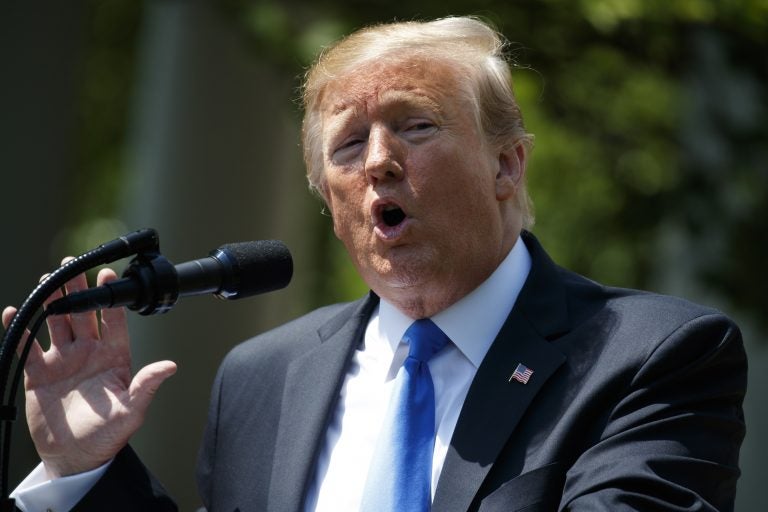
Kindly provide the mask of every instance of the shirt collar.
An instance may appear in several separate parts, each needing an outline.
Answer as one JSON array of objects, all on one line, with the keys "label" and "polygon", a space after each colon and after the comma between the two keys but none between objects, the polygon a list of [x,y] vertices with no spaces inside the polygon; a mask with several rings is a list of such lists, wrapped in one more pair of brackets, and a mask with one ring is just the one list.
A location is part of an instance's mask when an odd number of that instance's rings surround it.
[{"label": "shirt collar", "polygon": [[[530,254],[519,236],[512,249],[492,274],[474,290],[454,304],[432,317],[432,321],[443,331],[475,367],[479,366],[512,309],[531,268]],[[389,342],[394,352],[408,327],[415,321],[381,298],[378,314],[380,332]]]}]

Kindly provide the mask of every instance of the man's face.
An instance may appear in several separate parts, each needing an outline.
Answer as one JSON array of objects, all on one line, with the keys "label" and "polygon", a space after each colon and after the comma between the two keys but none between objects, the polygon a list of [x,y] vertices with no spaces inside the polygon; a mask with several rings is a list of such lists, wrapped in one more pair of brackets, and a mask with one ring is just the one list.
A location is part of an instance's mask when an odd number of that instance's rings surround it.
[{"label": "man's face", "polygon": [[[398,62],[371,63],[330,84],[321,102],[322,142],[325,178],[324,195],[332,214],[336,236],[343,242],[361,276],[373,290],[412,317],[431,316],[463,297],[489,276],[514,243],[519,229],[508,215],[510,161],[482,141],[468,94],[447,62],[411,59]],[[511,162],[519,180],[522,164],[514,154]]]}]

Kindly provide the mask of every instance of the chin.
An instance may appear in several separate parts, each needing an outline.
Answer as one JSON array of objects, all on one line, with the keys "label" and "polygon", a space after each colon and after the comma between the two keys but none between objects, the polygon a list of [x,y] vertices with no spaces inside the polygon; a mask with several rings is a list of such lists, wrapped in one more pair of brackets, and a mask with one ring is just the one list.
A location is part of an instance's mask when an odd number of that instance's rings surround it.
[{"label": "chin", "polygon": [[415,288],[419,288],[422,284],[424,280],[407,273],[393,272],[385,272],[383,273],[377,273],[375,279],[378,284],[379,282],[379,287],[397,290],[405,290]]},{"label": "chin", "polygon": [[425,263],[423,258],[401,257],[394,258],[382,258],[372,264],[370,268],[373,270],[374,277],[379,282],[387,286],[400,289],[418,287],[423,285],[428,281],[431,274],[430,269],[435,267]]}]

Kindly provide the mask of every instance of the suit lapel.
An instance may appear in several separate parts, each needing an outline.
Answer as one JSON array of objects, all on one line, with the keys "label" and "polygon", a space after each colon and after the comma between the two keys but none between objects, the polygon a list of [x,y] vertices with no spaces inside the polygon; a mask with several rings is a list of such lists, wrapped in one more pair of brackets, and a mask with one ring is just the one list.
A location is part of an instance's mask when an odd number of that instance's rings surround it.
[{"label": "suit lapel", "polygon": [[[471,386],[459,417],[439,481],[433,505],[433,511],[448,512],[468,510],[485,478],[533,399],[548,379],[565,360],[565,356],[547,341],[563,334],[569,330],[565,289],[557,274],[557,268],[532,236],[524,232],[523,238],[532,256],[531,271],[511,313],[483,361]],[[519,362],[535,371],[526,384],[509,379]]]},{"label": "suit lapel", "polygon": [[278,435],[276,442],[269,498],[269,510],[297,511],[301,510],[330,416],[335,407],[349,362],[361,338],[368,319],[377,299],[370,297],[358,302],[351,315],[342,313],[318,329],[316,347],[291,363],[287,371]]}]

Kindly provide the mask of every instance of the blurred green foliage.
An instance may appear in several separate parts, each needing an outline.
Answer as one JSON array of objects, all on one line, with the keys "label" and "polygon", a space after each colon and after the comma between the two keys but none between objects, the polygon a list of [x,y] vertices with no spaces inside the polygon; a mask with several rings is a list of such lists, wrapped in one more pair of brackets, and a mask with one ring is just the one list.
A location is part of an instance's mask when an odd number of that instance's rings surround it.
[{"label": "blurred green foliage", "polygon": [[[510,51],[518,65],[513,78],[529,131],[536,135],[536,146],[528,167],[529,184],[538,214],[534,231],[559,263],[605,283],[666,291],[670,272],[688,273],[704,291],[717,293],[768,328],[762,305],[768,302],[768,274],[762,270],[768,253],[768,111],[768,3],[764,0],[546,0],[414,1],[403,4],[380,0],[293,0],[225,0],[217,4],[224,19],[250,43],[254,56],[296,78],[297,97],[302,73],[321,47],[362,25],[382,21],[431,18],[455,14],[471,14],[490,20],[513,42]],[[80,179],[92,190],[82,214],[107,210],[101,191],[115,186],[131,78],[136,26],[141,13],[137,3],[121,1],[106,3],[90,2],[89,41],[83,104],[84,126],[88,126],[83,149],[86,173]],[[328,234],[318,245],[318,265],[332,269],[320,283],[313,302],[318,304],[357,297],[365,288],[353,272],[339,243],[335,244],[327,217],[316,220]]]}]

